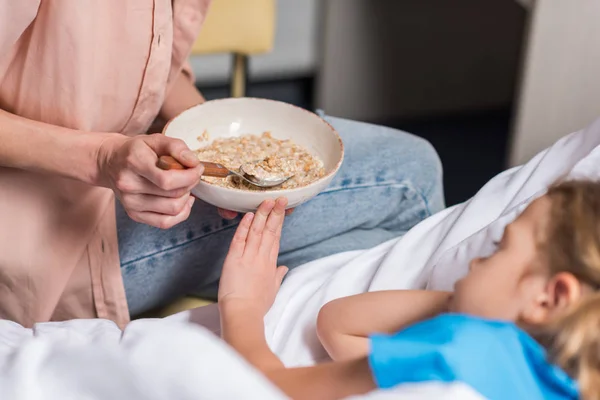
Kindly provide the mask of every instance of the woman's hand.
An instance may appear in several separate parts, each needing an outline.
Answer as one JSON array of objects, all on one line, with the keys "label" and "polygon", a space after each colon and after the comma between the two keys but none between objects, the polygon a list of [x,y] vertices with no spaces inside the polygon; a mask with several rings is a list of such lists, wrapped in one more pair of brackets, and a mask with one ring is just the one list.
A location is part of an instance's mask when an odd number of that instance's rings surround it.
[{"label": "woman's hand", "polygon": [[[122,135],[113,135],[105,139],[100,146],[97,154],[98,168],[98,184],[112,189],[130,217],[136,221],[164,229],[170,228],[188,218],[194,199],[190,194],[191,189],[199,182],[203,169],[194,153],[181,140],[170,138],[159,134],[130,137]],[[184,170],[162,170],[156,166],[158,157],[164,155],[170,155],[188,168]]]},{"label": "woman's hand", "polygon": [[281,198],[276,201],[270,200],[263,202],[255,214],[246,214],[240,223],[230,245],[230,249],[225,261],[221,277],[218,298],[220,308],[235,305],[256,310],[264,316],[272,305],[276,294],[287,271],[287,267],[277,267],[281,231],[285,216],[286,199]]}]

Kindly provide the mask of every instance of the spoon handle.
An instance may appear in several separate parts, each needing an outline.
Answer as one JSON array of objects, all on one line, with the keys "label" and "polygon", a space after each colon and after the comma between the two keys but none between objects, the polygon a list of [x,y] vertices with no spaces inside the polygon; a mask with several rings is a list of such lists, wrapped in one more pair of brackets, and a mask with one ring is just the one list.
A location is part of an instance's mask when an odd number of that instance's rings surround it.
[{"label": "spoon handle", "polygon": [[229,170],[222,165],[217,163],[208,162],[200,161],[204,168],[203,176],[225,178],[231,174]]},{"label": "spoon handle", "polygon": [[[204,167],[203,176],[216,177],[224,178],[230,175],[229,170],[222,165],[216,163],[200,161]],[[170,156],[160,156],[156,166],[164,170],[176,169],[181,170],[187,168]]]}]

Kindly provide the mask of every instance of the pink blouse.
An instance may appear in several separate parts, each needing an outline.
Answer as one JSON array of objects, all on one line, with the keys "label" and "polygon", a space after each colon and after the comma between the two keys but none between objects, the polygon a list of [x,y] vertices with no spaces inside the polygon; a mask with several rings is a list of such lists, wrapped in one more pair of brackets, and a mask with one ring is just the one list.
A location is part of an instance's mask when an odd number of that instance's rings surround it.
[{"label": "pink blouse", "polygon": [[[171,83],[180,74],[204,19],[210,0],[0,0],[0,109],[26,118],[69,128],[99,132],[119,132],[131,135],[145,132],[159,112]],[[108,318],[123,326],[130,320],[120,270],[115,219],[114,196],[112,191],[57,177],[0,167],[0,318],[14,320],[26,326],[38,322],[76,318]]]}]

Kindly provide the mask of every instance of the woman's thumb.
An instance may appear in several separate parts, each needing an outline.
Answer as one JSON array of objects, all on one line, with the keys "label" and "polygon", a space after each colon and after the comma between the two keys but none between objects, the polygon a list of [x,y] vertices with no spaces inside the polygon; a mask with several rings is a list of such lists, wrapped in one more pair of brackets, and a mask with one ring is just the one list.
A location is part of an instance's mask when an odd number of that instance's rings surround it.
[{"label": "woman's thumb", "polygon": [[160,134],[157,134],[148,136],[146,142],[158,156],[166,155],[170,155],[186,167],[191,168],[195,167],[199,165],[199,161],[195,153],[188,148],[184,141],[178,139],[170,138]]}]

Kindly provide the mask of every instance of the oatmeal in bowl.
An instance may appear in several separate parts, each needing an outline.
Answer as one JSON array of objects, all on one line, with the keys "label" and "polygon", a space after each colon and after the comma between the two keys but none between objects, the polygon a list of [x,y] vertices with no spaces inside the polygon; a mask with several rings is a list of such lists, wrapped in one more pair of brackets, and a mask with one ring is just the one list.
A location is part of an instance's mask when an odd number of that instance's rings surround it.
[{"label": "oatmeal in bowl", "polygon": [[[325,176],[325,169],[321,160],[302,147],[296,144],[290,139],[281,140],[273,137],[270,132],[265,132],[260,135],[244,135],[237,137],[216,139],[210,145],[200,148],[196,152],[200,161],[219,163],[231,170],[238,171],[243,164],[244,172],[261,180],[274,180],[278,178],[291,177],[287,181],[276,187],[267,189],[258,187],[234,176],[230,176],[226,178],[202,177],[204,181],[218,186],[246,190],[272,190],[296,188],[307,185]],[[199,140],[207,141],[210,136],[207,131]]]},{"label": "oatmeal in bowl", "polygon": [[341,139],[333,127],[316,114],[282,102],[251,98],[232,98],[234,99],[215,100],[190,108],[171,121],[165,128],[163,133],[168,136],[181,139],[196,153],[201,161],[219,163],[232,170],[238,170],[244,163],[244,171],[260,178],[273,174],[293,177],[281,185],[273,188],[265,189],[243,183],[231,177],[221,178],[203,177],[201,181],[192,191],[195,196],[208,203],[222,208],[240,212],[254,211],[265,199],[283,196],[288,198],[288,207],[293,208],[311,199],[327,187],[338,171],[343,161],[344,151]]}]

